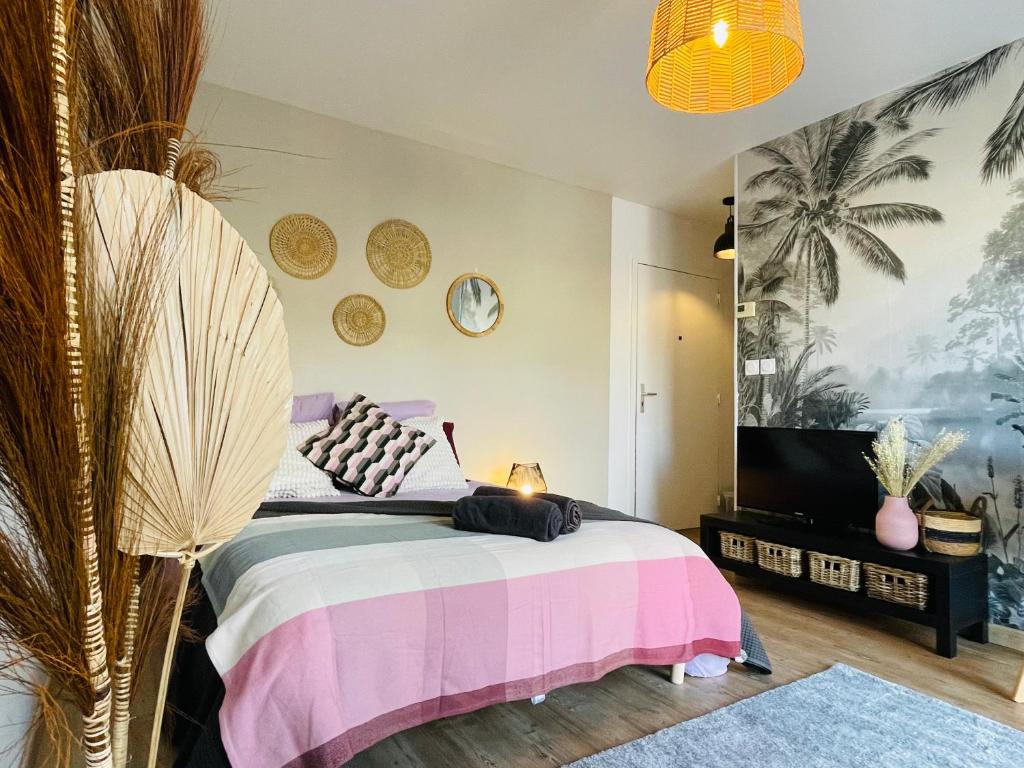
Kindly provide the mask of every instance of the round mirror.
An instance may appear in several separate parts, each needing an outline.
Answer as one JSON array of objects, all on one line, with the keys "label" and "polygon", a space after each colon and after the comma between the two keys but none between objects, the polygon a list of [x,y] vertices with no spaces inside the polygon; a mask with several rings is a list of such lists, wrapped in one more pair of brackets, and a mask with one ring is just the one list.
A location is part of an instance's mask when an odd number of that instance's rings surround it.
[{"label": "round mirror", "polygon": [[498,326],[503,316],[504,306],[501,294],[495,283],[487,276],[477,273],[468,273],[457,277],[450,286],[447,297],[447,311],[452,324],[465,335],[477,337],[489,334]]}]

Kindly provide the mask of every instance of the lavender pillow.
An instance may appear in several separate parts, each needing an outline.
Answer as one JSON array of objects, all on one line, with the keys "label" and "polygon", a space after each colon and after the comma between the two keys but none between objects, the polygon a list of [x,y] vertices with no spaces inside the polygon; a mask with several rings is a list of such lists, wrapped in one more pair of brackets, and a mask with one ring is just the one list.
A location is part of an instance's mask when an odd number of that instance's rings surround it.
[{"label": "lavender pillow", "polygon": [[[378,407],[396,421],[401,422],[409,418],[433,416],[436,408],[436,402],[425,400],[412,400],[408,401],[382,402]],[[329,419],[330,426],[337,424],[341,416],[351,404],[351,402],[334,404]]]},{"label": "lavender pillow", "polygon": [[335,400],[333,392],[323,392],[309,395],[300,395],[293,397],[291,423],[299,423],[322,420],[331,418]]}]

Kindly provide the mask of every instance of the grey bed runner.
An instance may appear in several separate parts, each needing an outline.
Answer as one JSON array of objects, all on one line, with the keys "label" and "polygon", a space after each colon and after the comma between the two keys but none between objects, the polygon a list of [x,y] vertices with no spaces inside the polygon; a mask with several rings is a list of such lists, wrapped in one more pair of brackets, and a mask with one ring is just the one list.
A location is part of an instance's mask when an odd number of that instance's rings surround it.
[{"label": "grey bed runner", "polygon": [[[451,517],[455,501],[381,499],[362,502],[339,502],[308,500],[288,500],[265,502],[260,506],[255,515],[257,519],[294,515],[315,514],[369,513],[387,515],[427,515]],[[655,522],[633,517],[589,502],[579,501],[583,520],[634,522],[656,524]]]}]

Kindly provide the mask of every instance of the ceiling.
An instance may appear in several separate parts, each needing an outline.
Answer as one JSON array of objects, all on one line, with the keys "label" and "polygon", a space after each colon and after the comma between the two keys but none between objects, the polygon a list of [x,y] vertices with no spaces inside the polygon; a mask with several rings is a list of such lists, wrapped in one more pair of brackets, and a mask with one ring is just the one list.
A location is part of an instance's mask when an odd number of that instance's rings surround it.
[{"label": "ceiling", "polygon": [[1024,35],[1024,0],[803,0],[806,63],[803,75],[789,90],[765,104],[728,115],[696,116],[672,112],[653,103],[643,87],[649,31],[655,0],[212,0],[215,40],[204,79],[213,83],[547,177],[698,218],[721,218],[720,197],[731,192],[731,157],[739,151]]}]

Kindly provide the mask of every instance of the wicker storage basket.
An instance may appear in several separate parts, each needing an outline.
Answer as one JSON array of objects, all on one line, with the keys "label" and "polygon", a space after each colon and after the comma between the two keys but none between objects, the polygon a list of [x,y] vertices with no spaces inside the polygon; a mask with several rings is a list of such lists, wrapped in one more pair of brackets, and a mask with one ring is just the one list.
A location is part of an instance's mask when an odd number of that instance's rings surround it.
[{"label": "wicker storage basket", "polygon": [[726,531],[720,531],[721,552],[723,557],[749,563],[755,563],[755,538]]},{"label": "wicker storage basket", "polygon": [[873,598],[909,606],[921,610],[925,609],[928,598],[928,575],[883,566],[871,563],[863,563],[867,595]]},{"label": "wicker storage basket", "polygon": [[958,556],[976,556],[982,549],[982,519],[960,512],[930,512],[923,513],[922,540],[927,551],[935,553]]},{"label": "wicker storage basket", "polygon": [[859,561],[812,551],[808,551],[809,576],[811,581],[827,586],[853,592],[859,591],[860,586],[860,565]]},{"label": "wicker storage basket", "polygon": [[802,573],[802,550],[788,546],[765,541],[757,540],[758,566],[763,569],[786,576],[796,578],[800,577]]}]

